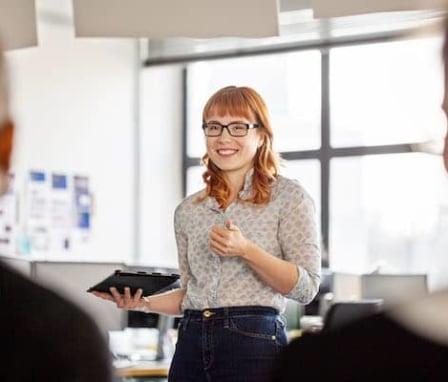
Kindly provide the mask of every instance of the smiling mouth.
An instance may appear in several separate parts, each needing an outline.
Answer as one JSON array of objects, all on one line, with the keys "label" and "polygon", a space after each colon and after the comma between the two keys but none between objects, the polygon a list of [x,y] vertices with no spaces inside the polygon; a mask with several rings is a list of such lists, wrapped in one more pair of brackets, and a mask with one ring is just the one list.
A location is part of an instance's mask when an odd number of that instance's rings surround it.
[{"label": "smiling mouth", "polygon": [[217,153],[222,156],[229,156],[237,153],[239,151],[235,149],[220,149],[216,151],[218,152]]}]

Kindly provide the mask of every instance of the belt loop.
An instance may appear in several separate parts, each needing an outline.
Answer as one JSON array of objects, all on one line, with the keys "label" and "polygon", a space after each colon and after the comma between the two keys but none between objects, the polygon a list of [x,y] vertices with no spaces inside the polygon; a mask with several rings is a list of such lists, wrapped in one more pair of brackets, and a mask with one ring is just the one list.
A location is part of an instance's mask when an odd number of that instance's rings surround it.
[{"label": "belt loop", "polygon": [[230,327],[230,316],[229,309],[228,307],[224,307],[224,317],[225,315],[224,322],[224,328],[226,328],[226,329]]},{"label": "belt loop", "polygon": [[189,324],[191,317],[191,315],[189,311],[187,309],[186,312],[185,310],[181,319],[181,322],[183,322],[183,330],[184,332],[187,328]]}]

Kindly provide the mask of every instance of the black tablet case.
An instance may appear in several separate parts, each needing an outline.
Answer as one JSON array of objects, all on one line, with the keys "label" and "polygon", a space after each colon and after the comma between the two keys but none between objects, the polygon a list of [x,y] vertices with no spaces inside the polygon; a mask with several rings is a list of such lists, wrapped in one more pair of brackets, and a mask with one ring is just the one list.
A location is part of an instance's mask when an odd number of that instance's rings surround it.
[{"label": "black tablet case", "polygon": [[87,292],[96,291],[110,293],[109,287],[116,287],[118,291],[122,294],[124,293],[124,288],[129,287],[132,296],[140,287],[143,291],[142,296],[146,296],[166,291],[178,287],[179,285],[178,280],[180,275],[174,274],[170,274],[138,272],[124,272],[120,270],[116,270],[113,274],[97,284],[89,288]]}]

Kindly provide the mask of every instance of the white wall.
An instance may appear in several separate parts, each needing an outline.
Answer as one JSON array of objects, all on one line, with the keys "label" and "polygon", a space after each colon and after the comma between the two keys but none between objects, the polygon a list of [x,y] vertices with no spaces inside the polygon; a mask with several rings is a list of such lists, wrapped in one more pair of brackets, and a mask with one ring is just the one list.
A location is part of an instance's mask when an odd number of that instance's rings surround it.
[{"label": "white wall", "polygon": [[141,176],[141,209],[140,213],[141,223],[140,242],[141,262],[162,266],[177,266],[177,256],[173,225],[173,216],[175,207],[182,199],[181,179],[182,139],[182,75],[181,67],[175,66],[162,66],[143,69],[141,75],[141,134],[140,138]]},{"label": "white wall", "polygon": [[39,47],[7,52],[6,57],[10,72],[13,114],[18,128],[13,169],[19,176],[30,169],[40,169],[48,171],[59,171],[70,174],[88,175],[91,180],[91,187],[95,195],[95,214],[93,218],[93,234],[85,253],[88,258],[126,261],[134,256],[134,164],[135,105],[137,98],[135,83],[138,63],[137,43],[130,39],[74,39],[71,4],[70,0],[37,0]]}]

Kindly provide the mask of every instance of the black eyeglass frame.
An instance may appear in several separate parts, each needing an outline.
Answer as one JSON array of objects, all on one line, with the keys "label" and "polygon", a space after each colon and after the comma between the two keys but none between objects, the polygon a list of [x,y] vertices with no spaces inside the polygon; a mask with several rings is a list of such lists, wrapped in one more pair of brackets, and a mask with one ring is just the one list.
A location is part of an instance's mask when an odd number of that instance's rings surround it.
[{"label": "black eyeglass frame", "polygon": [[[224,125],[218,122],[214,122],[211,124],[215,125],[219,125],[220,126],[220,130],[219,134],[215,135],[208,135],[206,131],[207,128],[209,124],[208,123],[204,123],[202,124],[202,128],[204,132],[204,135],[208,137],[217,137],[221,136],[224,130],[225,129],[226,129],[229,135],[233,137],[242,137],[247,136],[249,129],[261,128],[261,125],[256,123],[233,122],[232,122],[226,125]],[[232,125],[243,125],[246,127],[244,135],[234,135],[228,127]]]}]

